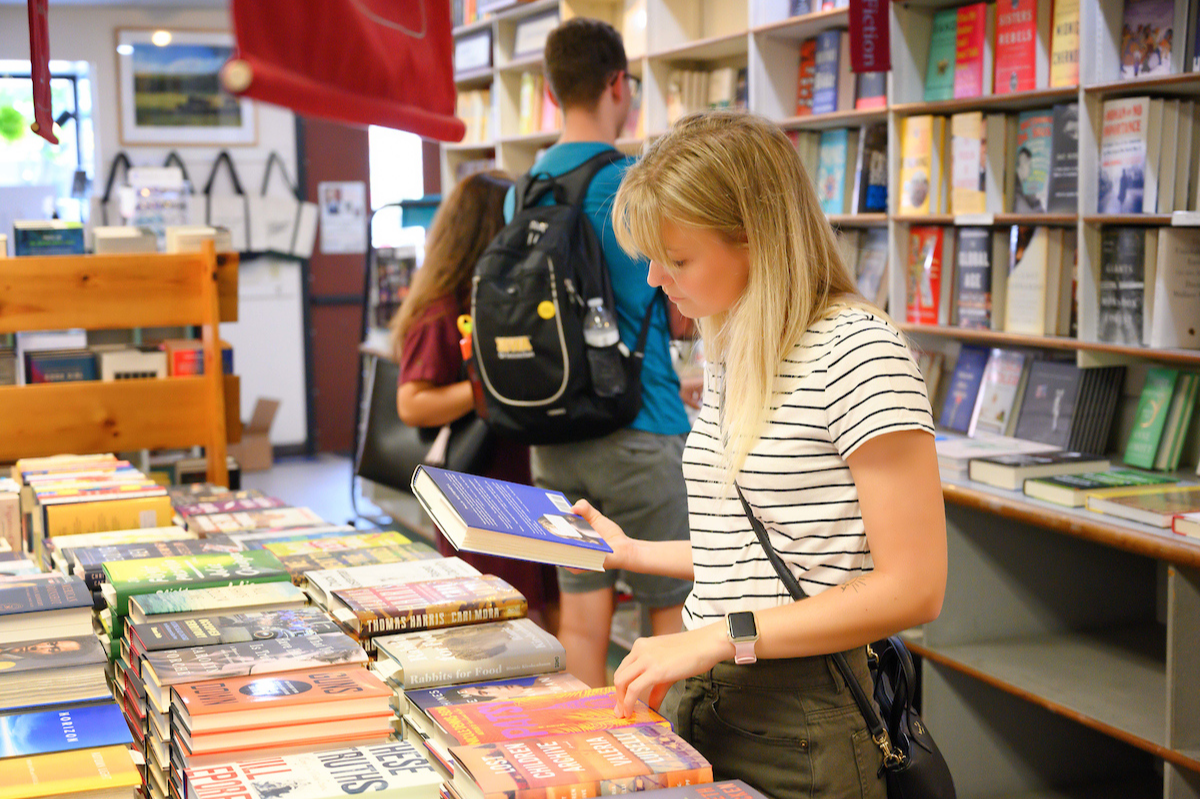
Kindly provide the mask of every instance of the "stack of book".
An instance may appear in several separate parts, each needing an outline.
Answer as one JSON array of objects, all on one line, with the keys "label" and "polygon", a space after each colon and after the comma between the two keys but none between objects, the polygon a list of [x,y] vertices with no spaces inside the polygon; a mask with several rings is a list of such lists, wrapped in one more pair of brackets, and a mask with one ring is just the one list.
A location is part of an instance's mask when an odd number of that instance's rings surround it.
[{"label": "stack of book", "polygon": [[461,559],[451,557],[427,559],[399,563],[317,570],[306,573],[305,591],[314,602],[335,616],[337,611],[348,608],[336,595],[336,591],[399,584],[408,582],[480,575],[479,571]]},{"label": "stack of book", "polygon": [[49,705],[107,700],[112,698],[107,677],[108,658],[96,636],[90,629],[84,634],[69,636],[43,630],[27,633],[29,638],[0,642],[0,713],[36,705]]},{"label": "stack of book", "polygon": [[441,557],[431,545],[394,531],[375,533],[360,533],[314,538],[284,540],[279,538],[259,539],[263,547],[278,557],[298,585],[302,585],[307,581],[306,572],[355,566],[374,565],[437,558]]}]

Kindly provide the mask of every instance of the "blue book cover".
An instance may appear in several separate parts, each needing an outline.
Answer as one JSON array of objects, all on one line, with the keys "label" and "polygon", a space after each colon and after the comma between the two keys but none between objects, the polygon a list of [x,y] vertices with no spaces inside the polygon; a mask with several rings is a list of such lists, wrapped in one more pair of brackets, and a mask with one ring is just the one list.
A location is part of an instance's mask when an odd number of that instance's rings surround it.
[{"label": "blue book cover", "polygon": [[26,384],[86,381],[93,381],[99,379],[95,354],[87,351],[58,352],[47,351],[25,353],[26,361]]},{"label": "blue book cover", "polygon": [[845,212],[845,188],[848,158],[849,130],[844,128],[823,131],[820,135],[817,180],[817,193],[823,211],[827,214],[840,214]]},{"label": "blue book cover", "polygon": [[458,549],[595,570],[602,570],[604,556],[613,550],[583,518],[572,513],[569,500],[559,492],[421,465],[412,478],[413,492],[439,528]]},{"label": "blue book cover", "polygon": [[14,222],[14,253],[19,256],[77,255],[85,252],[82,226],[77,223],[36,223]]},{"label": "blue book cover", "polygon": [[75,577],[71,577],[61,582],[40,582],[32,584],[12,585],[0,587],[0,616],[73,608],[91,608],[93,604],[92,593],[83,580]]},{"label": "blue book cover", "polygon": [[10,714],[0,717],[0,758],[22,757],[49,753],[114,745],[129,745],[134,741],[121,709],[115,702],[93,705],[69,706],[53,710]]},{"label": "blue book cover", "polygon": [[838,89],[838,72],[840,44],[842,32],[838,30],[828,30],[816,36],[815,72],[812,105],[812,114],[831,113],[837,111]]},{"label": "blue book cover", "polygon": [[964,345],[961,349],[946,395],[940,419],[940,426],[951,431],[965,432],[968,430],[976,399],[989,355],[988,349],[983,347]]}]

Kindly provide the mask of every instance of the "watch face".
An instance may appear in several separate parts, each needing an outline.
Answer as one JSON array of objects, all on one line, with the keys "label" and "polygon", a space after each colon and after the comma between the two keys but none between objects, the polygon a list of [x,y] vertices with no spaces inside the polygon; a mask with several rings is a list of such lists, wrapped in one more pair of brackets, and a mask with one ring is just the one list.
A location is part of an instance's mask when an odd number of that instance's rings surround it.
[{"label": "watch face", "polygon": [[746,638],[754,638],[757,634],[757,629],[755,619],[753,613],[748,611],[731,613],[727,616],[730,636],[734,640]]}]

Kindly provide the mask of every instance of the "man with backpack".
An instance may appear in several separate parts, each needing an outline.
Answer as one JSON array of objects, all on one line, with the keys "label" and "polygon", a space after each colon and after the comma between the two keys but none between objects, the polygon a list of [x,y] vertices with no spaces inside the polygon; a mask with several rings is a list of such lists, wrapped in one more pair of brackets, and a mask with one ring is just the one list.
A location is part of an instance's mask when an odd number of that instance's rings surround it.
[{"label": "man with backpack", "polygon": [[[581,290],[580,306],[599,297],[616,320],[632,389],[637,390],[640,375],[640,408],[626,425],[608,434],[573,441],[569,433],[546,445],[547,436],[529,435],[534,484],[564,492],[572,501],[585,498],[632,536],[649,540],[687,540],[689,536],[686,491],[682,477],[682,450],[690,426],[669,352],[670,325],[665,298],[647,283],[648,263],[631,259],[616,243],[611,222],[612,201],[629,160],[613,148],[630,110],[634,86],[620,34],[610,24],[578,17],[560,25],[548,37],[545,49],[545,75],[565,121],[561,138],[538,161],[509,197],[505,212],[510,220],[519,206],[516,193],[537,179],[565,176],[568,185],[573,170],[594,172],[583,196],[582,209],[600,247],[611,287],[590,293],[568,280],[555,298]],[[618,574],[610,572],[577,574],[560,569],[561,613],[559,637],[566,651],[567,669],[592,686],[606,685],[606,661]],[[620,577],[647,612],[655,635],[681,630],[681,607],[692,585],[685,580],[623,573]],[[519,360],[496,363],[495,375],[518,368]],[[574,414],[585,398],[570,401],[559,413]],[[536,197],[530,204],[554,202],[548,197]],[[537,305],[539,314],[552,303],[545,301]],[[484,324],[477,310],[476,328]],[[603,398],[603,385],[593,389]],[[570,201],[564,192],[558,200]]]}]

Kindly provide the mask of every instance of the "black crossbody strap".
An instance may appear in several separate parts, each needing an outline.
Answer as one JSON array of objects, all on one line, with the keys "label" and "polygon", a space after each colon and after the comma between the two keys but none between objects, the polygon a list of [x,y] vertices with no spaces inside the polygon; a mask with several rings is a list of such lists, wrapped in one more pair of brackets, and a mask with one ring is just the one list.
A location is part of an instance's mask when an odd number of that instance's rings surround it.
[{"label": "black crossbody strap", "polygon": [[[735,482],[734,486],[745,513],[756,535],[770,562],[791,596],[798,601],[804,599],[808,596],[770,543],[767,531],[762,523],[754,514],[740,487]],[[878,740],[886,735],[882,721],[851,669],[843,654],[839,652],[830,655],[862,714],[872,738]]]}]

